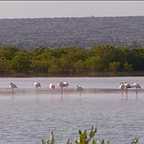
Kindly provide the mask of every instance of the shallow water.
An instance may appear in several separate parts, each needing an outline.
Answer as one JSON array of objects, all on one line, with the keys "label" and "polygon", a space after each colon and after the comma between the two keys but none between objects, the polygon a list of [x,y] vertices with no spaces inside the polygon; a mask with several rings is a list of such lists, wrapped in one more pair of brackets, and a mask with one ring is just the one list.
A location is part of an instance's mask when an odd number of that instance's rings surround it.
[{"label": "shallow water", "polygon": [[[130,92],[126,95],[121,95],[121,93],[92,93],[94,94],[82,93],[81,95],[78,93],[67,93],[63,95],[59,94],[40,93],[34,92],[36,93],[22,93],[20,94],[16,93],[12,93],[8,95],[0,94],[0,144],[40,144],[40,139],[47,137],[50,131],[54,131],[58,144],[63,144],[67,138],[73,139],[77,135],[78,129],[86,129],[91,127],[91,125],[95,125],[98,129],[98,138],[104,138],[110,140],[114,144],[130,144],[131,139],[136,136],[139,137],[141,142],[144,143],[144,92],[140,93]],[[17,84],[21,88],[27,88],[32,87],[33,80],[40,81],[43,87],[47,89],[49,82],[54,82],[56,83],[62,80],[70,81],[70,87],[75,87],[76,84],[79,84],[86,88],[117,88],[120,81],[125,80],[132,82],[134,81],[138,82],[144,87],[144,77],[114,77],[112,78],[46,78],[0,78],[0,88],[7,88],[10,81],[12,81]]]}]

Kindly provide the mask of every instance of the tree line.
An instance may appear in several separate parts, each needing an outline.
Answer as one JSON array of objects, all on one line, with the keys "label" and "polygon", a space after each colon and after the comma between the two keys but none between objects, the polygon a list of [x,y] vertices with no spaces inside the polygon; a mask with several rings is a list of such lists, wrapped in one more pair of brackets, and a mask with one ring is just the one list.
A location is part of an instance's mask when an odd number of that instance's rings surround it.
[{"label": "tree line", "polygon": [[114,75],[126,73],[128,74],[135,73],[143,73],[144,69],[144,48],[134,48],[130,49],[125,46],[119,46],[121,47],[110,45],[99,45],[89,48],[81,48],[77,47],[65,48],[39,48],[28,50],[26,50],[14,47],[7,46],[0,46],[0,75],[3,76],[93,76],[109,74],[110,75]]}]

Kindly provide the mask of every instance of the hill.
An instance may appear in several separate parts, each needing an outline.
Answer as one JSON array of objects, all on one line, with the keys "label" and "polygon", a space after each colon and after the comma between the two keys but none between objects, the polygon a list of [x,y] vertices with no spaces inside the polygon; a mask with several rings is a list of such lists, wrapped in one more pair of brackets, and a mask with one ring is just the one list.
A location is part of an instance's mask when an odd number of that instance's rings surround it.
[{"label": "hill", "polygon": [[136,16],[132,17],[95,17],[73,18],[45,18],[23,19],[0,19],[0,44],[7,44],[16,45],[17,47],[24,48],[47,47],[64,47],[68,46],[68,47],[72,46],[89,47],[96,43],[112,43],[116,44],[123,43],[130,45],[135,44],[135,45],[139,44],[144,45],[144,17],[139,17]]}]

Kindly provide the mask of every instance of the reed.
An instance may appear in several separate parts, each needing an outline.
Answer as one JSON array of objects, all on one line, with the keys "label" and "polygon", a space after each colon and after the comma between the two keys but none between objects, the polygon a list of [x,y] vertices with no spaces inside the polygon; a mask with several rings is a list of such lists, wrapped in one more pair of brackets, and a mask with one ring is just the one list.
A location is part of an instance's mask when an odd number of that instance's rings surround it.
[{"label": "reed", "polygon": [[[111,142],[107,140],[103,139],[101,139],[101,140],[96,137],[97,129],[92,126],[90,130],[83,130],[85,131],[79,130],[78,135],[79,133],[78,137],[79,138],[77,138],[73,141],[72,142],[69,138],[66,142],[66,144],[111,144]],[[45,140],[43,139],[41,140],[41,144],[56,144],[54,134],[52,131],[49,138]],[[140,140],[136,137],[132,140],[131,144],[140,144],[139,141]]]}]

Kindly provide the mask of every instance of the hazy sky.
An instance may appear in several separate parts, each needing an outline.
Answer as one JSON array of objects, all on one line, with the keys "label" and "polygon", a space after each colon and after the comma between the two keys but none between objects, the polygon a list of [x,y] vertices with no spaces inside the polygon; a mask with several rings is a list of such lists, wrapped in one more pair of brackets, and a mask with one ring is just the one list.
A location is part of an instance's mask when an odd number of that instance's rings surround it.
[{"label": "hazy sky", "polygon": [[70,2],[62,1],[0,1],[0,18],[24,18],[31,17],[29,18],[38,17],[72,17],[97,16],[144,16],[144,1],[95,1],[68,1]]}]

